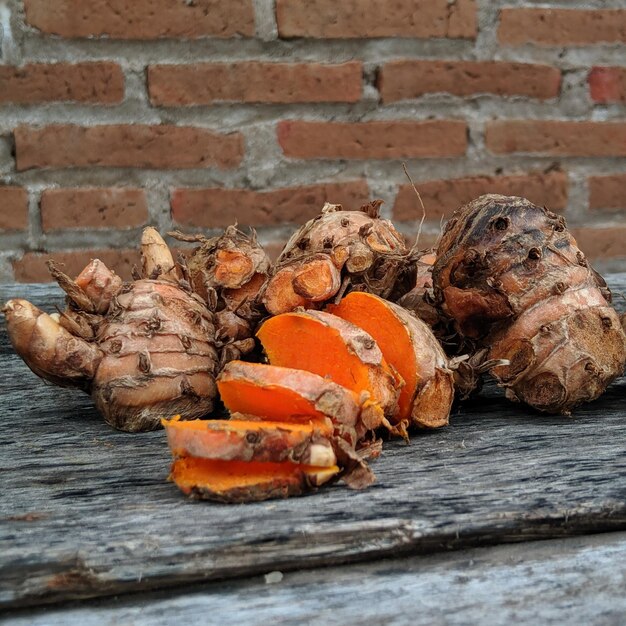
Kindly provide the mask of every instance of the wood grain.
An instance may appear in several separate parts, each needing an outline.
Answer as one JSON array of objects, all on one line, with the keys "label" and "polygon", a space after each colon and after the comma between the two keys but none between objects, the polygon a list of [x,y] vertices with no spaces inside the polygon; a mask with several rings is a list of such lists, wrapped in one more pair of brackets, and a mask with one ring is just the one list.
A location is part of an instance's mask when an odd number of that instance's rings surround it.
[{"label": "wood grain", "polygon": [[[4,481],[0,509],[0,606],[12,607],[180,586],[193,582],[242,577],[277,569],[286,571],[408,554],[420,554],[485,545],[626,528],[626,378],[615,383],[601,399],[578,410],[573,418],[546,416],[504,400],[499,389],[490,386],[479,399],[457,408],[447,429],[415,436],[409,447],[398,441],[390,442],[374,466],[379,482],[367,491],[353,492],[338,484],[306,498],[234,506],[187,501],[167,479],[169,459],[164,433],[124,434],[112,430],[98,417],[87,395],[43,384],[18,358],[5,350],[0,356],[4,418],[0,424],[0,467]],[[0,289],[0,300],[21,293],[43,305],[59,298],[52,286],[32,288],[23,286]],[[610,276],[611,285],[624,291],[626,274]]]},{"label": "wood grain", "polygon": [[250,579],[194,586],[178,593],[170,591],[139,594],[15,614],[4,622],[6,626],[98,626],[102,624],[122,624],[126,626],[181,624],[218,624],[225,626],[249,624],[346,626],[368,624],[416,626],[438,624],[465,626],[470,623],[488,626],[518,624],[572,624],[619,625],[626,614],[626,580],[623,565],[626,561],[626,532],[467,550],[422,557],[383,560],[372,563],[287,573],[282,576],[276,572]]}]

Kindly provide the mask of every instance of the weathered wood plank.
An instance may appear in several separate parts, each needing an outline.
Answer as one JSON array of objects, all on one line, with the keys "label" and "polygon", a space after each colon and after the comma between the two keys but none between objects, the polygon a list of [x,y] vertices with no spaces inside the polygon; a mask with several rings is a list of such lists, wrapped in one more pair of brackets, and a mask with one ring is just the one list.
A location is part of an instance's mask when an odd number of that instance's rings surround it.
[{"label": "weathered wood plank", "polygon": [[170,592],[132,595],[122,598],[15,614],[6,620],[6,626],[94,626],[104,623],[131,626],[219,623],[224,626],[250,624],[347,626],[353,624],[417,625],[445,624],[450,626],[472,624],[491,626],[515,624],[622,624],[626,613],[626,533],[617,533],[469,550],[423,557],[379,561],[375,563],[288,573],[278,582],[269,585],[264,577],[198,586],[177,594]]},{"label": "weathered wood plank", "polygon": [[[504,401],[499,391],[489,388],[483,397],[457,410],[448,429],[415,437],[409,447],[392,441],[375,467],[379,483],[364,492],[351,492],[338,484],[308,498],[234,506],[189,502],[166,480],[169,458],[163,432],[132,435],[111,431],[96,414],[87,395],[42,384],[14,354],[0,356],[4,417],[0,425],[0,466],[4,480],[0,511],[0,603],[4,607],[104,595],[247,575],[274,569],[287,570],[377,558],[402,553],[417,553],[626,527],[626,379],[616,382],[602,399],[578,410],[574,418],[544,416]],[[41,291],[41,305],[54,292]],[[626,274],[611,283],[626,286]]]}]

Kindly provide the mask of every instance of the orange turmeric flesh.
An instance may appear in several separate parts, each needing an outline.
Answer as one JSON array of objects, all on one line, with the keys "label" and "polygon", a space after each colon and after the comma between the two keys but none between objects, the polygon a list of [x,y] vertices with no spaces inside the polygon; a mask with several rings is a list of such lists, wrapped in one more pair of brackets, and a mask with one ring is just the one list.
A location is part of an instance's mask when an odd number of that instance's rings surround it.
[{"label": "orange turmeric flesh", "polygon": [[314,491],[319,486],[331,480],[340,470],[337,466],[323,468],[289,463],[272,463],[225,461],[186,457],[174,460],[169,478],[186,494],[192,497],[232,503],[258,501],[273,498],[284,498]]},{"label": "orange turmeric flesh", "polygon": [[321,311],[307,311],[287,313],[270,318],[260,328],[257,335],[263,346],[271,364],[305,370],[326,377],[358,394],[366,391],[372,402],[388,416],[396,413],[400,383],[386,362],[374,339],[362,329],[336,316]]},{"label": "orange turmeric flesh", "polygon": [[235,288],[240,286],[242,282],[242,277],[251,274],[253,270],[253,262],[245,253],[235,250],[227,250],[223,249],[216,252],[215,259],[215,280],[221,285],[227,288]]},{"label": "orange turmeric flesh", "polygon": [[317,418],[330,417],[332,421],[354,426],[358,417],[359,407],[355,394],[347,389],[327,379],[307,371],[264,364],[232,361],[223,368],[218,380],[218,387],[222,401],[229,410],[247,414],[252,414],[279,421],[291,420],[298,417]]},{"label": "orange turmeric flesh", "polygon": [[311,424],[288,424],[279,422],[236,420],[206,420],[186,421],[176,420],[163,420],[171,453],[176,457],[195,457],[213,460],[256,462],[289,462],[326,467],[334,466],[337,460],[330,441]]},{"label": "orange turmeric flesh", "polygon": [[332,313],[363,328],[375,339],[388,363],[396,369],[406,382],[400,393],[397,422],[404,420],[415,426],[432,428],[447,425],[454,394],[453,374],[448,368],[448,362],[440,346],[427,325],[404,309],[375,295],[363,292],[351,292],[339,304],[327,307]]},{"label": "orange turmeric flesh", "polygon": [[352,292],[336,305],[330,305],[326,308],[329,312],[362,328],[374,338],[381,350],[386,361],[394,367],[404,380],[405,386],[401,389],[398,401],[399,410],[398,417],[403,420],[410,415],[412,403],[418,380],[417,364],[409,330],[389,305],[390,303],[376,296],[363,292]]},{"label": "orange turmeric flesh", "polygon": [[341,285],[341,274],[334,264],[330,257],[326,255],[320,255],[304,263],[296,269],[294,273],[293,284],[294,291],[312,302],[317,302],[326,300],[336,294]]}]

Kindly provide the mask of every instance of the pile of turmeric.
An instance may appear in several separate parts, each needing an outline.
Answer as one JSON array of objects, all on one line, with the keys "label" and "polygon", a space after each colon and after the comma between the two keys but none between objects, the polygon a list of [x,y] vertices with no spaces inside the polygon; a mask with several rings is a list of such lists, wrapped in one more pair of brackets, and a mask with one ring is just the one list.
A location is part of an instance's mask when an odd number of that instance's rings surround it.
[{"label": "pile of turmeric", "polygon": [[152,227],[144,230],[141,246],[142,268],[126,283],[96,259],[73,281],[51,263],[51,273],[67,295],[65,310],[49,316],[24,300],[11,300],[4,306],[9,336],[17,352],[36,374],[58,385],[75,386],[89,392],[108,424],[126,431],[151,430],[163,424],[174,460],[169,478],[188,496],[228,502],[243,502],[305,494],[342,479],[351,488],[364,488],[376,480],[368,462],[380,455],[384,438],[447,425],[455,395],[467,396],[478,388],[488,370],[509,396],[542,411],[568,414],[580,403],[596,399],[626,366],[626,332],[612,306],[610,290],[588,263],[560,217],[521,198],[486,195],[460,208],[446,225],[436,250],[407,250],[402,236],[379,214],[380,202],[373,202],[353,212],[331,203],[293,235],[273,267],[253,232],[248,236],[232,226],[219,237],[170,233],[177,239],[197,244],[188,256],[175,260],[161,236]]}]

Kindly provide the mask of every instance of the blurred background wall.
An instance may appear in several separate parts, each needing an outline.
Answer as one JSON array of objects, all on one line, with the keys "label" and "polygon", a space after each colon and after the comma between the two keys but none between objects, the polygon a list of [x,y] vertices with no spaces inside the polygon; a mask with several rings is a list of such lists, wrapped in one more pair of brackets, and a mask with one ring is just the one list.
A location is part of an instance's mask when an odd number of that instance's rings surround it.
[{"label": "blurred background wall", "polygon": [[316,214],[326,200],[354,208],[369,199],[382,198],[384,216],[393,218],[411,239],[422,211],[401,167],[405,161],[428,210],[422,246],[434,243],[442,223],[460,204],[486,192],[525,196],[565,215],[582,248],[601,270],[626,268],[626,9],[621,1],[427,0],[0,0],[1,52],[0,85],[0,281],[47,281],[46,258],[64,262],[67,273],[76,273],[95,255],[126,276],[137,257],[135,249],[142,226],[211,233],[237,220],[241,226],[254,226],[274,256],[298,223]]}]

